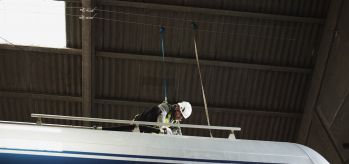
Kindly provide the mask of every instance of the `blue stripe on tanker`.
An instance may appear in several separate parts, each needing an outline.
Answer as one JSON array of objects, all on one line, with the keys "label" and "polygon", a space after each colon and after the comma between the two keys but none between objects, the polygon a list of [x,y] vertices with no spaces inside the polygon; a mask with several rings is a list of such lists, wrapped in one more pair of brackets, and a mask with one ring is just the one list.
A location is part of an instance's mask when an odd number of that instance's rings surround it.
[{"label": "blue stripe on tanker", "polygon": [[[134,163],[155,163],[157,162],[139,161],[134,161],[107,159],[102,159],[78,157],[72,157],[64,156],[65,154],[84,155],[92,155],[106,157],[121,157],[133,159],[144,159],[165,160],[167,162],[172,162],[166,160],[171,160],[187,162],[199,162],[220,163],[224,163],[247,164],[274,164],[272,163],[254,162],[242,161],[238,161],[216,160],[198,159],[188,158],[166,157],[154,156],[130,155],[126,154],[115,154],[103,153],[87,152],[65,151],[61,152],[51,151],[29,150],[25,149],[18,149],[0,148],[0,162],[11,163],[15,162],[18,163],[46,163],[50,162],[50,164],[55,163],[64,163],[68,162],[79,163]],[[1,150],[24,151],[50,153],[61,154],[61,156],[39,155],[27,154],[5,153],[1,152]]]}]

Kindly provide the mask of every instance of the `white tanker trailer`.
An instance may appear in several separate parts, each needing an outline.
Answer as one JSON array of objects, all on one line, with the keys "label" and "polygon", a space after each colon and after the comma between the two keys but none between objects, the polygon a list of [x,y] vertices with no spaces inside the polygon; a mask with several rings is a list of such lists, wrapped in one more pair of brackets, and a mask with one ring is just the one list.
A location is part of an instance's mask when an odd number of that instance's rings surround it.
[{"label": "white tanker trailer", "polygon": [[[305,146],[294,143],[263,141],[235,139],[232,135],[230,138],[215,138],[191,136],[182,136],[129,132],[110,131],[102,130],[89,129],[85,127],[79,127],[42,124],[41,122],[37,123],[23,123],[2,121],[0,124],[0,163],[90,163],[197,163],[222,163],[255,164],[259,163],[268,164],[282,163],[303,164],[329,164],[320,154]],[[87,121],[94,121],[118,123],[128,123],[152,125],[157,123],[138,122],[121,120],[114,120],[64,116],[42,115],[31,115],[41,118],[48,118],[65,119]],[[181,127],[198,128],[206,127],[199,125],[188,125],[182,124]],[[220,127],[210,126],[211,129],[229,130],[229,127]],[[240,129],[237,128],[231,128],[232,131]]]}]

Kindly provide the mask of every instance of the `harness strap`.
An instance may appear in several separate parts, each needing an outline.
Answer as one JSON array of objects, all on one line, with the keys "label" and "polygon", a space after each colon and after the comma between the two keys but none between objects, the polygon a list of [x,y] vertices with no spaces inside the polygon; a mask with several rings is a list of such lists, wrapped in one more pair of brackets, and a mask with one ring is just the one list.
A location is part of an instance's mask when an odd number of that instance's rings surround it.
[{"label": "harness strap", "polygon": [[165,76],[166,67],[165,62],[165,56],[164,41],[164,37],[165,29],[162,25],[160,28],[160,47],[162,55],[162,64],[163,70],[162,68],[163,80],[164,96],[164,102],[167,102],[167,80]]}]

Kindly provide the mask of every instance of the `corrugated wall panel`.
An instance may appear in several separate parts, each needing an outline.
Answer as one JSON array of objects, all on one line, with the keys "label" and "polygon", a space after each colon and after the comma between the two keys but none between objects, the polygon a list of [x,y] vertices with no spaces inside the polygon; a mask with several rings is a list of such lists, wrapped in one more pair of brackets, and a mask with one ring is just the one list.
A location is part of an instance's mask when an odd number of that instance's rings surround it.
[{"label": "corrugated wall panel", "polygon": [[20,121],[31,122],[30,115],[33,111],[31,107],[30,106],[30,100],[25,97],[5,97],[0,95],[0,120],[11,121]]},{"label": "corrugated wall panel", "polygon": [[77,55],[53,54],[36,54],[31,56],[31,83],[32,87],[30,91],[38,93],[45,93],[61,95],[81,96],[81,61],[81,56]]},{"label": "corrugated wall panel", "polygon": [[[82,116],[81,103],[79,102],[73,102],[53,100],[36,99],[29,97],[6,97],[0,96],[0,120],[12,121],[29,122],[34,122],[37,120],[31,117],[31,113],[50,114],[64,115],[71,116]],[[82,123],[77,121],[68,121],[60,120],[44,119],[42,123],[59,124],[78,125],[82,125]]]},{"label": "corrugated wall panel", "polygon": [[253,12],[268,13],[273,14],[290,15],[294,16],[311,17],[316,17],[323,18],[326,16],[328,8],[329,0],[309,0],[305,1],[301,0],[282,0],[284,1],[276,0],[248,0],[250,1],[242,0],[213,0],[215,1],[209,0],[170,0],[172,1],[164,0],[122,0],[125,1],[129,1],[142,2],[153,3],[174,5],[189,6],[206,8],[221,9],[238,11]]},{"label": "corrugated wall panel", "polygon": [[[94,108],[92,111],[92,117],[99,118],[117,119],[128,120],[132,120],[136,114],[140,113],[144,110],[148,108],[149,107],[144,106],[140,106],[129,104],[131,105],[124,105],[104,104],[100,104],[96,103],[94,106]],[[94,124],[99,125],[105,127],[117,126],[117,124],[101,123],[96,123]]]},{"label": "corrugated wall panel", "polygon": [[156,55],[160,55],[159,25],[164,25],[166,28],[165,43],[166,55],[179,57],[194,58],[194,54],[192,37],[191,20],[201,20],[196,23],[199,25],[198,42],[199,54],[202,59],[208,59],[241,62],[266,64],[287,66],[306,67],[312,67],[315,59],[314,51],[318,43],[319,35],[322,31],[322,24],[317,24],[281,21],[223,16],[181,13],[168,11],[143,9],[101,5],[97,8],[114,12],[98,11],[98,17],[96,21],[97,36],[96,43],[98,49],[103,50],[119,52],[126,52]]},{"label": "corrugated wall panel", "polygon": [[[53,100],[38,99],[34,99],[32,103],[33,103],[33,108],[35,112],[35,113],[46,114],[58,115],[73,116],[82,117],[82,109],[81,102],[58,101],[57,100],[51,101]],[[83,124],[82,122],[78,121],[57,120],[49,119],[43,119],[43,123],[57,124],[76,125],[82,126]]]},{"label": "corrugated wall panel", "polygon": [[[125,98],[133,100],[138,100],[141,95],[141,87],[144,85],[140,83],[143,78],[147,78],[158,77],[154,75],[152,76],[141,76],[141,72],[152,69],[148,68],[140,67],[145,64],[139,62],[135,62],[123,60],[119,60],[106,58],[97,57],[96,64],[96,97],[115,98],[125,97]],[[156,92],[155,88],[150,87],[146,90],[147,94],[155,96]],[[156,87],[158,81],[157,79],[145,79]],[[146,101],[150,99],[145,98]],[[161,81],[158,82],[161,83]],[[153,84],[152,83],[157,83]]]},{"label": "corrugated wall panel", "polygon": [[81,96],[81,56],[77,55],[53,53],[35,52],[24,52],[8,50],[1,50],[0,61],[0,90],[5,91],[25,91],[35,93],[41,93],[61,95],[77,96]]},{"label": "corrugated wall panel", "polygon": [[67,47],[72,48],[81,48],[82,44],[81,38],[81,21],[79,18],[79,17],[81,14],[80,7],[81,9],[81,3],[73,2],[66,2],[66,35]]},{"label": "corrugated wall panel", "polygon": [[[30,113],[43,113],[69,115],[81,115],[81,107],[80,102],[66,102],[58,100],[37,100],[32,93],[39,95],[46,95],[52,99],[55,99],[54,95],[67,96],[81,96],[81,56],[78,55],[29,51],[25,52],[20,48],[16,50],[1,50],[0,59],[0,120],[21,121],[33,121],[30,117]],[[58,121],[51,122],[52,123],[63,123],[70,124],[70,122]]]},{"label": "corrugated wall panel", "polygon": [[28,58],[28,53],[23,53],[21,54],[15,51],[1,50],[0,55],[0,90],[3,90],[7,91],[11,90],[18,91],[24,91],[29,89],[28,77],[29,73],[28,64],[29,56]]},{"label": "corrugated wall panel", "polygon": [[[255,70],[249,69],[230,68],[202,65],[202,71],[208,104],[217,107],[230,107],[246,109],[257,109],[261,110],[298,113],[303,111],[304,96],[306,92],[306,86],[309,80],[308,74],[287,72],[279,72]],[[96,97],[104,99],[125,99],[130,100],[155,102],[163,100],[162,69],[161,62],[156,62],[120,59],[116,59],[101,57],[97,57],[96,74]],[[191,102],[196,105],[203,105],[198,74],[195,65],[181,64],[166,64],[167,70],[166,74],[168,81],[168,95],[169,101],[174,102],[181,100],[186,100]]]}]

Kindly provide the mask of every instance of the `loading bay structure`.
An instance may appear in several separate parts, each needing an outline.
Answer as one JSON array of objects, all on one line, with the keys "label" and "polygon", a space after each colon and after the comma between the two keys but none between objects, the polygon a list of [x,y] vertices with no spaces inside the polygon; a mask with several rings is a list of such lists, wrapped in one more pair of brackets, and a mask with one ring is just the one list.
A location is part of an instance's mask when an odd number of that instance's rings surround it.
[{"label": "loading bay structure", "polygon": [[[65,0],[67,48],[57,48],[0,44],[0,120],[27,122],[36,122],[30,115],[34,113],[112,119],[129,120],[145,109],[163,101],[163,79],[167,79],[168,102],[175,103],[182,100],[190,101],[193,106],[193,113],[190,119],[184,121],[185,124],[207,125],[204,106],[192,39],[194,34],[192,26],[193,22],[197,25],[197,45],[211,125],[218,126],[241,127],[242,130],[236,133],[236,138],[259,140],[293,142],[306,145],[317,151],[331,163],[338,164],[349,164],[349,7],[349,1],[337,0],[193,0]],[[160,26],[166,29],[164,40],[166,69],[163,71],[163,62],[160,50]],[[47,120],[48,123],[82,126],[91,126],[94,124],[76,121],[58,120]],[[183,134],[195,136],[210,136],[207,131],[199,129],[184,129]],[[214,137],[226,137],[230,132],[212,130]],[[110,126],[109,122],[97,125]]]}]

